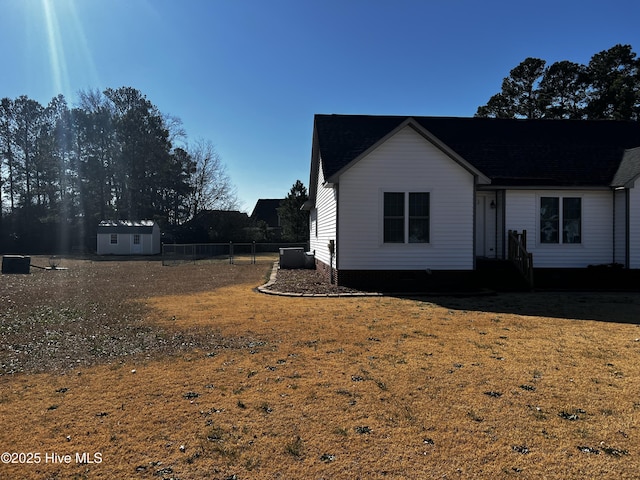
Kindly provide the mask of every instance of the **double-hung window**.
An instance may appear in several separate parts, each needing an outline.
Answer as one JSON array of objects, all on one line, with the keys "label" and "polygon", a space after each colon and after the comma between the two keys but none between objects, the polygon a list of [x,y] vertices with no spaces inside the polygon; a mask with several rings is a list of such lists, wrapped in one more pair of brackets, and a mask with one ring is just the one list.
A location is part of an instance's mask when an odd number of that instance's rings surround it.
[{"label": "double-hung window", "polygon": [[578,244],[582,242],[581,235],[581,228],[582,206],[580,197],[540,197],[540,243],[545,244]]},{"label": "double-hung window", "polygon": [[383,219],[383,243],[429,243],[430,233],[430,198],[428,192],[384,192]]}]

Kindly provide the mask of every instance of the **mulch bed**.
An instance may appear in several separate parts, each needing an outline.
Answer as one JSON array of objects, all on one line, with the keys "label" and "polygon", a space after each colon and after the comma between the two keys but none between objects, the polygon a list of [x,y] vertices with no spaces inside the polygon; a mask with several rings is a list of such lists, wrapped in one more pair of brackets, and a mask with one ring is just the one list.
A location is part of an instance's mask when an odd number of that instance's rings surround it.
[{"label": "mulch bed", "polygon": [[358,290],[342,286],[331,284],[319,271],[312,269],[278,269],[275,283],[269,286],[268,290],[279,292],[295,294],[305,294],[309,295],[314,294],[320,295],[337,294],[353,294],[364,293]]}]

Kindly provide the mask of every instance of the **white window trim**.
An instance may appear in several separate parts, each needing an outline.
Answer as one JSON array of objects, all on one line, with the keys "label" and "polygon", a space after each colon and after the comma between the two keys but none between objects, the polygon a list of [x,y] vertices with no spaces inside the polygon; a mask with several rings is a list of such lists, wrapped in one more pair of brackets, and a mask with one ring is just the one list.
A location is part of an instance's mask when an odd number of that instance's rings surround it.
[{"label": "white window trim", "polygon": [[[542,248],[583,248],[585,245],[584,230],[584,196],[581,194],[573,194],[569,193],[563,194],[555,193],[537,194],[536,213],[536,246]],[[541,198],[559,198],[559,241],[554,243],[541,241],[540,220]],[[563,206],[564,198],[580,198],[580,233],[581,241],[577,243],[563,243]]]},{"label": "white window trim", "polygon": [[[391,248],[395,246],[403,246],[403,248],[419,248],[433,245],[432,216],[433,194],[431,190],[427,189],[414,188],[410,189],[402,188],[391,188],[380,189],[379,200],[379,244],[386,248]],[[385,218],[384,211],[384,199],[385,193],[404,193],[404,242],[384,242],[384,222]],[[429,237],[429,242],[409,242],[409,193],[427,193],[429,196],[429,213],[428,217]]]}]

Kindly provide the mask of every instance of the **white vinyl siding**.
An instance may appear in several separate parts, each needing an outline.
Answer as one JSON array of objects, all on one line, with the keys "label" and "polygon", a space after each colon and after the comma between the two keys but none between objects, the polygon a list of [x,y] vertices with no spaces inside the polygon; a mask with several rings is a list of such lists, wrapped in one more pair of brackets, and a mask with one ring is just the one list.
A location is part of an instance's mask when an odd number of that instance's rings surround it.
[{"label": "white vinyl siding", "polygon": [[636,180],[634,188],[629,189],[629,268],[636,269],[640,269],[640,181]]},{"label": "white vinyl siding", "polygon": [[[534,268],[581,268],[590,265],[609,263],[613,261],[613,198],[610,191],[584,191],[508,190],[506,194],[506,230],[527,230],[527,250],[533,254]],[[581,243],[568,244],[558,243],[540,243],[540,203],[542,198],[554,197],[581,198]],[[562,209],[562,201],[559,208]]]},{"label": "white vinyl siding", "polygon": [[[320,160],[319,165],[318,182],[316,192],[316,204],[310,215],[311,219],[310,246],[311,251],[315,252],[315,258],[325,264],[330,265],[330,255],[328,247],[329,242],[336,239],[337,191],[336,187],[328,187],[324,186],[324,178],[322,170],[322,164]],[[333,267],[335,267],[335,258],[334,263]]]},{"label": "white vinyl siding", "polygon": [[[410,127],[406,127],[359,161],[339,177],[339,248],[338,268],[360,270],[472,270],[474,265],[473,238],[474,176]],[[429,192],[430,221],[429,243],[383,243],[384,220],[384,192]]]},{"label": "white vinyl siding", "polygon": [[[161,233],[158,225],[154,224],[150,233],[119,233],[104,232],[97,234],[97,248],[96,250],[98,255],[128,255],[137,254],[148,255],[159,254],[161,251]],[[113,243],[115,239],[116,243]]]}]

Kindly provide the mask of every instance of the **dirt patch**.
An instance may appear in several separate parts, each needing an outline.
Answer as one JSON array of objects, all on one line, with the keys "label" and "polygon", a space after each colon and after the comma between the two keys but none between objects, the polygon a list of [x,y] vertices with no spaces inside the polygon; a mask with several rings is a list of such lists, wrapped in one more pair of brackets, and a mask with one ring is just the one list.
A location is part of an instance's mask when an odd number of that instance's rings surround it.
[{"label": "dirt patch", "polygon": [[[67,270],[47,271],[33,268],[31,275],[3,275],[0,289],[0,375],[25,372],[61,371],[101,363],[117,361],[121,357],[166,355],[193,348],[240,348],[251,339],[222,338],[215,331],[199,332],[188,331],[170,332],[150,326],[144,322],[149,310],[144,301],[150,296],[214,290],[218,288],[240,282],[252,281],[259,282],[264,276],[264,266],[246,265],[218,265],[214,268],[204,265],[184,265],[164,268],[159,261],[103,261],[59,260],[60,266]],[[34,257],[32,263],[46,265],[49,259]]]}]

